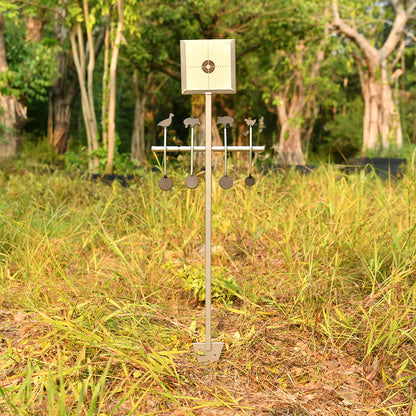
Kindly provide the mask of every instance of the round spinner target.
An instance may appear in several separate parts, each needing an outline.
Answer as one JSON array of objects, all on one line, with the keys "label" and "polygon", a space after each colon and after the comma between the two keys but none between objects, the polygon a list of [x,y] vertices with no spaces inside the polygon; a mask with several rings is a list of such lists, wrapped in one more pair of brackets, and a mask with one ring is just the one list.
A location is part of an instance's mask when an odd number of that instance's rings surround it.
[{"label": "round spinner target", "polygon": [[188,175],[185,180],[185,184],[189,189],[193,189],[197,187],[199,183],[199,180],[197,176],[193,175]]},{"label": "round spinner target", "polygon": [[246,186],[250,186],[248,187],[254,186],[255,182],[255,178],[253,176],[249,175],[249,176],[245,178],[245,182]]},{"label": "round spinner target", "polygon": [[230,189],[233,185],[233,181],[232,177],[228,176],[229,175],[225,175],[221,177],[219,181],[220,186],[224,189]]},{"label": "round spinner target", "polygon": [[159,186],[161,190],[166,191],[170,190],[172,188],[173,184],[172,179],[168,177],[164,177],[159,180]]}]

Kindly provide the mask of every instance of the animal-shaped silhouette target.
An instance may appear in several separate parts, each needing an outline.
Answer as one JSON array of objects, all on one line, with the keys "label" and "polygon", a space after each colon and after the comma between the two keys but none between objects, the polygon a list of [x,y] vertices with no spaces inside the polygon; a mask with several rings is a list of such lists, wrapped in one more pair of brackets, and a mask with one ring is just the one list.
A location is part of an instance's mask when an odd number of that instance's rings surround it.
[{"label": "animal-shaped silhouette target", "polygon": [[236,93],[235,61],[235,39],[212,39],[210,40],[181,40],[180,44],[181,50],[181,76],[182,94],[200,94],[208,92],[226,94],[232,94]]}]

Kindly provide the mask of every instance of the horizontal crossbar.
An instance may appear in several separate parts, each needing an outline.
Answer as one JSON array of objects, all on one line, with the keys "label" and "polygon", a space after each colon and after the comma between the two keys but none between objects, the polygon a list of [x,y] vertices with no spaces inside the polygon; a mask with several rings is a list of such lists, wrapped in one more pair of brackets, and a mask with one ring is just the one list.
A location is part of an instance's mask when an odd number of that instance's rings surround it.
[{"label": "horizontal crossbar", "polygon": [[[250,149],[250,146],[227,146],[227,152],[247,151],[260,152],[265,151],[265,146],[252,146]],[[166,152],[191,152],[191,146],[166,146]],[[212,146],[212,151],[217,152],[225,152],[225,146]],[[162,146],[152,146],[151,150],[154,152],[163,152],[165,148]],[[205,152],[205,146],[194,146],[193,149],[196,152]]]}]

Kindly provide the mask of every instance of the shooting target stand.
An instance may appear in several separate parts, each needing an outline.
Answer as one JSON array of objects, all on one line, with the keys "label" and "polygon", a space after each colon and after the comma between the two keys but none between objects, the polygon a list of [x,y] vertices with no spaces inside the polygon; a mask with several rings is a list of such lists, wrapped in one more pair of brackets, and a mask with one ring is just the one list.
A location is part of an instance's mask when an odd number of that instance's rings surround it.
[{"label": "shooting target stand", "polygon": [[191,152],[191,172],[185,181],[186,186],[191,189],[197,188],[199,182],[197,177],[193,174],[193,152],[205,152],[205,180],[206,184],[205,233],[205,342],[193,344],[198,361],[202,363],[211,363],[219,360],[224,344],[220,342],[213,342],[211,336],[211,267],[212,227],[212,152],[224,152],[225,158],[225,174],[220,180],[220,186],[224,189],[230,189],[233,184],[232,178],[227,175],[227,153],[239,151],[249,152],[250,158],[250,166],[249,175],[245,180],[246,186],[252,186],[256,183],[251,173],[252,152],[261,152],[265,150],[265,146],[252,146],[252,129],[256,120],[246,119],[245,121],[250,130],[250,141],[249,146],[227,146],[227,125],[231,126],[234,120],[230,116],[218,117],[218,124],[224,124],[224,146],[212,146],[212,93],[236,94],[235,67],[235,40],[184,40],[180,41],[181,51],[181,76],[182,94],[205,94],[205,119],[206,139],[205,146],[194,146],[194,127],[201,124],[198,118],[188,118],[183,121],[186,127],[191,126],[191,146],[167,146],[167,129],[172,121],[173,113],[166,119],[157,124],[164,129],[164,146],[152,146],[152,152],[163,152],[163,165],[164,175],[159,182],[159,187],[166,192],[172,187],[172,180],[167,176],[166,159],[166,152]]}]

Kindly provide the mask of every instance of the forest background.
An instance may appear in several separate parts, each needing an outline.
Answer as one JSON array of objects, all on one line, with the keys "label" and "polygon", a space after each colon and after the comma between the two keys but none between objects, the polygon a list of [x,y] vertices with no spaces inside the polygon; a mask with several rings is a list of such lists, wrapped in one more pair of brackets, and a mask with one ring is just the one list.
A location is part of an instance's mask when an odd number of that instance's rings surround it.
[{"label": "forest background", "polygon": [[[214,97],[214,116],[231,115],[236,121],[230,136],[235,145],[247,141],[247,128],[242,121],[247,117],[258,119],[255,141],[267,145],[267,162],[290,164],[313,163],[320,160],[343,163],[355,156],[406,156],[416,143],[415,57],[415,0],[374,1],[256,0],[241,3],[234,0],[213,1],[65,0],[36,0],[32,1],[0,0],[0,159],[9,159],[18,154],[23,142],[48,143],[67,162],[81,171],[98,172],[126,172],[149,161],[151,146],[161,142],[162,131],[156,125],[172,111],[175,115],[168,139],[177,144],[187,142],[189,136],[181,120],[190,116],[204,119],[203,96],[182,96],[180,92],[180,67],[179,44],[180,39],[236,38],[237,94]],[[198,142],[204,137],[204,123],[198,130]],[[222,139],[214,124],[214,142]]]}]

